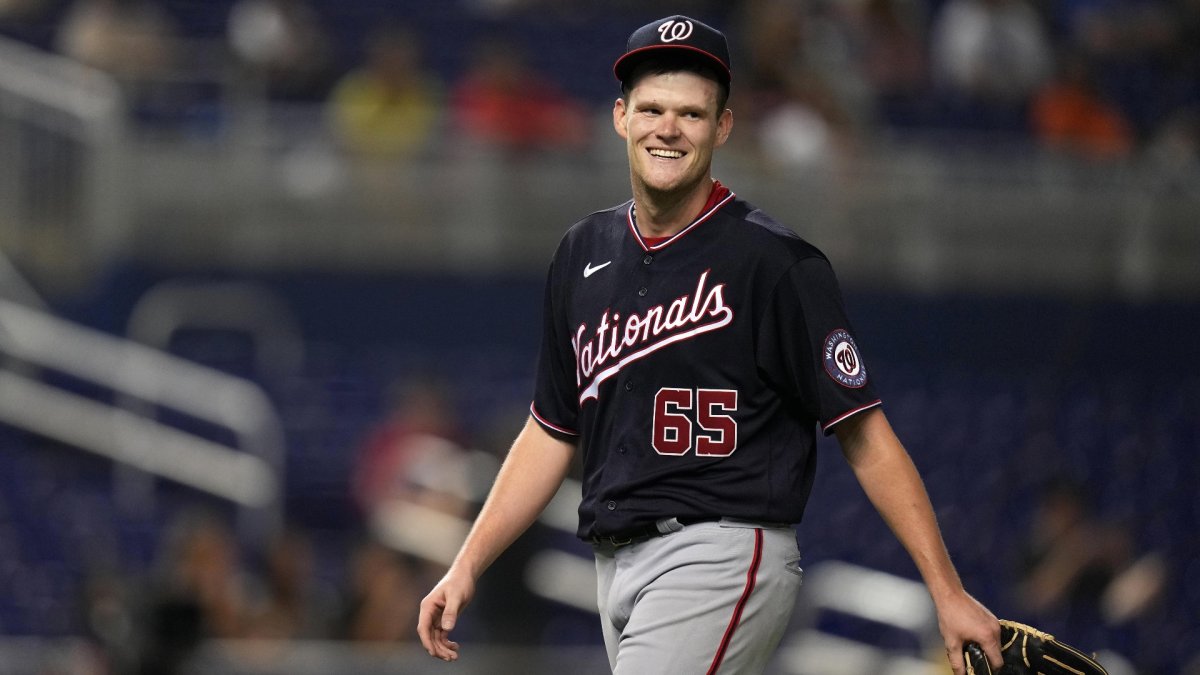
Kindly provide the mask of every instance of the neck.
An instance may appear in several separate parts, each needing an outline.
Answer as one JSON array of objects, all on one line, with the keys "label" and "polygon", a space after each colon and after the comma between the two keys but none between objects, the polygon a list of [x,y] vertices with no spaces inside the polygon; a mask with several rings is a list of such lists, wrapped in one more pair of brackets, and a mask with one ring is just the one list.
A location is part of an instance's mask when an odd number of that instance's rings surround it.
[{"label": "neck", "polygon": [[685,191],[673,192],[656,192],[635,184],[633,192],[637,217],[636,222],[639,232],[645,237],[665,237],[673,235],[686,227],[694,220],[706,203],[712,190],[713,183],[711,177],[707,177]]}]

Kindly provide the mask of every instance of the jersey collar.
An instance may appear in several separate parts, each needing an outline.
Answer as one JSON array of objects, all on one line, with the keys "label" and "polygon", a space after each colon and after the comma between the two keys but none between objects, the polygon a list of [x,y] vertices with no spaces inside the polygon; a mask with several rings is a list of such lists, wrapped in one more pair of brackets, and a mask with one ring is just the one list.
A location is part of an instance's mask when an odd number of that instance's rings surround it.
[{"label": "jersey collar", "polygon": [[715,179],[708,199],[699,216],[687,226],[673,235],[663,238],[646,238],[641,235],[636,225],[636,218],[634,204],[632,200],[627,211],[627,223],[630,231],[640,247],[646,252],[661,250],[693,229],[710,218],[722,207],[734,198],[735,194]]}]

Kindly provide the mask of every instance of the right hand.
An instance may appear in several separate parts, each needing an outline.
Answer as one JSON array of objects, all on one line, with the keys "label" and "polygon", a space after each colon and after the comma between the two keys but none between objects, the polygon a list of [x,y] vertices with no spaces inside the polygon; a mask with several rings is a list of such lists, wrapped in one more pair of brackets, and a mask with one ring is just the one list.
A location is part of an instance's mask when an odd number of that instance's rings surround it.
[{"label": "right hand", "polygon": [[475,581],[470,575],[458,573],[452,568],[420,603],[420,612],[417,629],[422,645],[431,656],[449,662],[455,661],[458,657],[459,644],[449,639],[449,633],[454,627],[461,612],[473,597],[475,590]]},{"label": "right hand", "polygon": [[948,660],[955,675],[967,675],[965,649],[967,644],[975,644],[984,654],[993,671],[999,671],[1004,665],[1000,644],[1000,624],[997,618],[985,607],[961,589],[936,603],[940,631],[944,638]]}]

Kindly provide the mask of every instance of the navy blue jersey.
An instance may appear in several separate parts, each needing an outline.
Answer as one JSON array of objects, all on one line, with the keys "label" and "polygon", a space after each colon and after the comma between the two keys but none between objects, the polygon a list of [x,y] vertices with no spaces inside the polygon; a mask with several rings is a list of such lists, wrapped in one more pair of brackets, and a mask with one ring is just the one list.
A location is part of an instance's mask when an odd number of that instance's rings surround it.
[{"label": "navy blue jersey", "polygon": [[814,479],[816,426],[828,433],[839,421],[879,404],[857,346],[830,263],[818,249],[717,184],[721,198],[678,234],[652,245],[637,232],[633,202],[590,215],[572,227],[562,239],[549,270],[545,292],[544,327],[532,414],[549,433],[578,444],[583,454],[583,493],[578,534],[583,538],[620,532],[667,517],[728,517],[793,524],[800,521]]}]

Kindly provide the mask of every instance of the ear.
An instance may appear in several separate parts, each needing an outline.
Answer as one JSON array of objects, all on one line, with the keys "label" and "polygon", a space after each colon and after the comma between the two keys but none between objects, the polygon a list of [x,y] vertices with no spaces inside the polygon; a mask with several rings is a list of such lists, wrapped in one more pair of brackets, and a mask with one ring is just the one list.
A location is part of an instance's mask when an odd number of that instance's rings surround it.
[{"label": "ear", "polygon": [[718,120],[717,135],[715,146],[719,147],[727,141],[732,131],[733,125],[733,114],[730,108],[726,108],[721,114]]},{"label": "ear", "polygon": [[626,127],[626,116],[628,112],[626,101],[619,96],[614,103],[613,114],[613,122],[614,128],[619,136],[624,139],[628,139],[628,133]]}]

